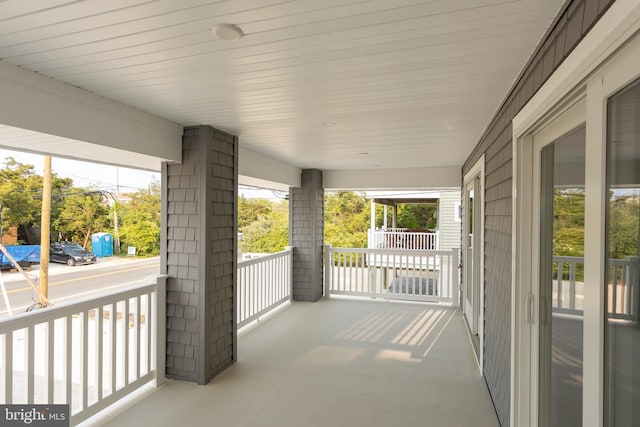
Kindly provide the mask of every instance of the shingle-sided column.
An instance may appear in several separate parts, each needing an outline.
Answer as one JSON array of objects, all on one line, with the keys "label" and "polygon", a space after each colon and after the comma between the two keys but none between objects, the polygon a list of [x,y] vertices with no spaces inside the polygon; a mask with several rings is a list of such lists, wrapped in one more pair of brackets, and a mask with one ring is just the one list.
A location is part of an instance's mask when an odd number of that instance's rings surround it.
[{"label": "shingle-sided column", "polygon": [[235,361],[237,348],[235,300],[237,258],[236,254],[237,222],[237,137],[206,126],[185,128],[183,139],[183,163],[163,165],[163,246],[161,263],[163,272],[169,276],[167,282],[167,346],[166,373],[168,377],[194,381],[203,385]]},{"label": "shingle-sided column", "polygon": [[322,172],[318,170],[303,170],[301,177],[301,188],[290,188],[290,245],[294,247],[293,266],[293,299],[297,301],[316,301],[323,297],[323,260],[324,238],[324,193],[322,181]]}]

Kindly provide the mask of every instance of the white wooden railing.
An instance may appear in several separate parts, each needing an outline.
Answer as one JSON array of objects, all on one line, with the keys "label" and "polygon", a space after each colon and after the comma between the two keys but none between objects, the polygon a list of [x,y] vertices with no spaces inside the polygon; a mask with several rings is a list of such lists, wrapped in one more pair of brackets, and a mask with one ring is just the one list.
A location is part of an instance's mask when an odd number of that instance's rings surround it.
[{"label": "white wooden railing", "polygon": [[69,404],[72,425],[79,423],[145,384],[154,381],[160,382],[164,379],[166,307],[166,277],[160,276],[151,283],[93,299],[53,307],[34,312],[25,313],[0,321],[0,385],[0,401],[4,404]]},{"label": "white wooden railing", "polygon": [[439,250],[439,236],[438,232],[425,232],[409,231],[408,229],[396,228],[388,228],[379,230],[369,230],[368,241],[368,248],[373,249],[394,249],[417,250]]},{"label": "white wooden railing", "polygon": [[292,294],[291,290],[292,282],[292,270],[293,266],[292,259],[293,248],[288,248],[284,251],[245,261],[238,262],[238,287],[237,291],[238,299],[238,327],[241,327],[257,319],[286,301],[290,301]]},{"label": "white wooden railing", "polygon": [[[640,322],[640,257],[628,257],[624,259],[609,259],[608,296],[608,318],[627,320]],[[553,303],[552,308],[554,312],[568,314],[583,315],[584,282],[577,280],[579,276],[577,272],[584,269],[584,259],[581,257],[553,256],[553,262],[557,272],[554,276],[553,283]]]},{"label": "white wooden railing", "polygon": [[457,305],[458,299],[458,250],[443,251],[337,248],[325,245],[325,294],[361,296],[388,299],[447,302]]}]

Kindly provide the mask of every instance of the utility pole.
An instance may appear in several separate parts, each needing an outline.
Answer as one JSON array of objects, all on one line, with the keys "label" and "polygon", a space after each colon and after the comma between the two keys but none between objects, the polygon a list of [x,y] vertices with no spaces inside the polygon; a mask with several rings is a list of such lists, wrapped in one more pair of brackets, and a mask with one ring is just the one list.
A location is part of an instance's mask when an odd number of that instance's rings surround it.
[{"label": "utility pole", "polygon": [[46,307],[48,295],[49,250],[50,248],[50,223],[51,201],[51,182],[52,178],[51,163],[51,156],[44,156],[44,169],[42,199],[41,224],[41,240],[40,263],[40,288],[39,303]]}]

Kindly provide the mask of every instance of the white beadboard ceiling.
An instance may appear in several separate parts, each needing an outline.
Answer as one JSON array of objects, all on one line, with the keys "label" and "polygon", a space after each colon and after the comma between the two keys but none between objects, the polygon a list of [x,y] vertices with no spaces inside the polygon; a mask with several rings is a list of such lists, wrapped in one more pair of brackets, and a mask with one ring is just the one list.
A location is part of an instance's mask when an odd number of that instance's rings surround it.
[{"label": "white beadboard ceiling", "polygon": [[[562,0],[294,0],[83,0],[0,0],[0,59],[183,125],[208,124],[239,136],[242,147],[303,167],[330,170],[461,166],[560,7]],[[217,23],[231,23],[243,29],[245,37],[236,41],[219,40],[210,30]]]}]

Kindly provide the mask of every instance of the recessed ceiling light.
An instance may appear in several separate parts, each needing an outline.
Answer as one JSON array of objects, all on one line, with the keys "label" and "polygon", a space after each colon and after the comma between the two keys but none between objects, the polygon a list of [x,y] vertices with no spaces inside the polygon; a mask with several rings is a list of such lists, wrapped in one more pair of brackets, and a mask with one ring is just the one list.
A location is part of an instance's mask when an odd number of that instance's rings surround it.
[{"label": "recessed ceiling light", "polygon": [[244,35],[243,31],[238,27],[234,25],[230,24],[222,23],[224,24],[217,24],[212,27],[212,32],[221,39],[226,40],[237,40],[243,37]]}]

